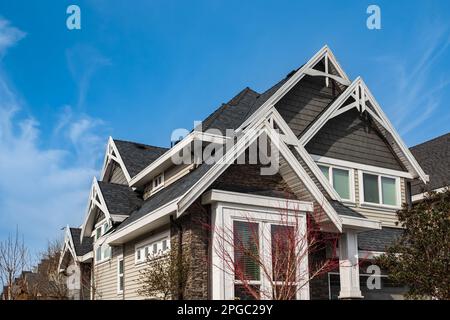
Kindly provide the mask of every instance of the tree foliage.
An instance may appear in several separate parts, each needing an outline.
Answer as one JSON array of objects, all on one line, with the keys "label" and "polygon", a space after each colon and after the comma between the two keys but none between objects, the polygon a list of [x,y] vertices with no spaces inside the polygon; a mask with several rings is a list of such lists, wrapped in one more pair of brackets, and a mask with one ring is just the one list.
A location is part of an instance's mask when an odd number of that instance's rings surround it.
[{"label": "tree foliage", "polygon": [[450,189],[442,193],[431,193],[422,201],[409,210],[406,206],[398,212],[399,224],[406,229],[402,236],[387,250],[386,254],[380,257],[378,262],[389,271],[390,278],[399,284],[405,285],[409,287],[408,297],[415,299],[426,298],[443,299],[450,300],[450,272],[449,268],[450,252]]},{"label": "tree foliage", "polygon": [[172,299],[176,299],[183,296],[183,295],[189,275],[190,261],[188,252],[184,249],[182,255],[176,248],[172,248],[167,254],[155,256],[149,255],[146,261],[146,265],[144,269],[140,271],[138,282],[140,283],[140,288],[137,290],[140,295],[156,299],[161,299],[165,300]]}]

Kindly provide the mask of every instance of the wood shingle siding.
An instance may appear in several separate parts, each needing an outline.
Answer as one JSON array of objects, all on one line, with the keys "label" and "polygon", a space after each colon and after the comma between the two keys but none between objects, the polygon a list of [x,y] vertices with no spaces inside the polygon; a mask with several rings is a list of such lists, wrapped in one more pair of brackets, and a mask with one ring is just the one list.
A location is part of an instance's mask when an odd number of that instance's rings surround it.
[{"label": "wood shingle siding", "polygon": [[323,127],[311,140],[306,146],[308,153],[337,159],[344,160],[396,170],[403,171],[405,170],[390,147],[387,141],[382,137],[380,133],[367,122],[361,119],[357,110],[350,110],[328,121]]}]

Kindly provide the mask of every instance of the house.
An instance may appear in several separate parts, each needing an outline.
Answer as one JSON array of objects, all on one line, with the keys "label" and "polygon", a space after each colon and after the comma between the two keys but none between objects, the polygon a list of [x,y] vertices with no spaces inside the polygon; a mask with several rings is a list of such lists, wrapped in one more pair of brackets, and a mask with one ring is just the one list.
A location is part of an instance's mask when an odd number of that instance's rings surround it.
[{"label": "house", "polygon": [[430,182],[426,185],[417,180],[411,184],[412,190],[412,201],[415,202],[419,201],[424,198],[425,194],[430,191],[441,192],[450,186],[450,133],[448,133],[410,148],[411,152],[418,161],[424,170],[429,174]]},{"label": "house", "polygon": [[[296,238],[305,238],[311,228],[310,217],[322,234],[338,239],[335,253],[328,245],[316,255],[311,254],[308,247],[295,269],[295,278],[289,286],[294,292],[290,297],[296,299],[322,299],[401,298],[405,288],[393,287],[384,271],[374,275],[381,278],[381,288],[370,289],[364,285],[375,269],[369,268],[373,257],[381,253],[402,231],[396,225],[396,211],[411,198],[411,184],[416,180],[426,185],[428,177],[387,117],[361,77],[350,80],[329,48],[325,46],[303,65],[263,93],[246,88],[216,110],[182,139],[168,149],[109,138],[100,179],[93,179],[84,220],[76,235],[67,229],[62,270],[69,274],[83,264],[90,269],[91,299],[145,299],[139,292],[139,275],[148,257],[166,253],[172,248],[190,257],[189,274],[183,295],[183,299],[244,299],[249,297],[245,283],[234,273],[227,271],[226,257],[242,262],[252,290],[260,293],[273,292],[271,286],[282,287],[283,281],[263,270],[273,270],[274,241],[282,229],[288,232],[293,220],[286,220],[289,228],[280,229],[284,221],[283,212],[288,212],[287,219],[297,219]],[[311,261],[320,261],[330,257],[337,262],[333,269],[309,282]],[[250,263],[245,255],[239,255],[236,243],[244,243],[253,255],[262,259],[262,264]],[[221,230],[230,231],[232,241],[225,243]],[[91,240],[92,250],[87,252],[76,247],[81,246],[91,249]]]}]

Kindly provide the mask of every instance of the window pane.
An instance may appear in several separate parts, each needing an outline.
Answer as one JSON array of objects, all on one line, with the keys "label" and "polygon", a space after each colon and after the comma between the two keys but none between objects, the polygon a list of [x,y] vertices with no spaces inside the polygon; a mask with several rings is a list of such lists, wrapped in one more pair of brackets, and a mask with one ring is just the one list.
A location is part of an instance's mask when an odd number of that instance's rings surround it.
[{"label": "window pane", "polygon": [[391,178],[381,177],[382,195],[383,204],[392,205],[397,205],[396,200],[397,196],[396,195],[396,183],[395,179]]},{"label": "window pane", "polygon": [[123,260],[119,260],[119,274],[123,274]]},{"label": "window pane", "polygon": [[256,300],[260,298],[260,296],[259,289],[260,289],[259,285],[244,286],[244,285],[235,284],[235,300]]},{"label": "window pane", "polygon": [[101,228],[100,227],[96,229],[96,239],[100,238],[101,234]]},{"label": "window pane", "polygon": [[258,224],[246,222],[235,221],[233,222],[234,238],[234,260],[236,265],[235,268],[235,278],[239,280],[247,279],[248,280],[259,280],[260,276],[259,261],[258,243],[259,244]]},{"label": "window pane", "polygon": [[99,261],[101,260],[101,256],[102,248],[100,247],[98,247],[96,251],[96,260]]},{"label": "window pane", "polygon": [[349,175],[349,171],[335,168],[332,169],[333,179],[333,186],[334,188],[340,196],[344,199],[350,199],[350,190]]},{"label": "window pane", "polygon": [[123,291],[123,286],[124,288],[123,283],[123,276],[120,276],[119,279],[119,290],[122,291]]},{"label": "window pane", "polygon": [[157,247],[157,243],[153,244],[153,254],[157,254],[157,250],[158,252]]},{"label": "window pane", "polygon": [[162,245],[162,250],[165,251],[167,250],[167,240],[163,240]]},{"label": "window pane", "polygon": [[329,167],[321,165],[319,165],[319,167],[322,172],[329,181]]},{"label": "window pane", "polygon": [[273,278],[276,281],[281,281],[296,282],[296,248],[298,244],[295,235],[295,228],[291,226],[275,225],[271,225],[272,268]]},{"label": "window pane", "polygon": [[376,203],[380,203],[379,199],[378,182],[378,176],[364,173],[363,175],[364,197],[364,201],[367,202]]}]

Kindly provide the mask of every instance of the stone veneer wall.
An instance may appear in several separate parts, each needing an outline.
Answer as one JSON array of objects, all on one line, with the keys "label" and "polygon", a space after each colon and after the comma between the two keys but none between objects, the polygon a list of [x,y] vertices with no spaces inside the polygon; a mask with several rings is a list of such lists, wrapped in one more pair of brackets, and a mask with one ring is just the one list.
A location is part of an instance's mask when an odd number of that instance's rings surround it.
[{"label": "stone veneer wall", "polygon": [[209,225],[210,221],[209,207],[204,206],[198,201],[189,207],[187,211],[171,225],[171,246],[172,250],[177,250],[179,241],[179,231],[177,224],[182,227],[182,246],[184,254],[189,254],[190,260],[188,279],[183,298],[188,300],[195,299],[208,299],[209,277],[209,240],[210,236]]}]

